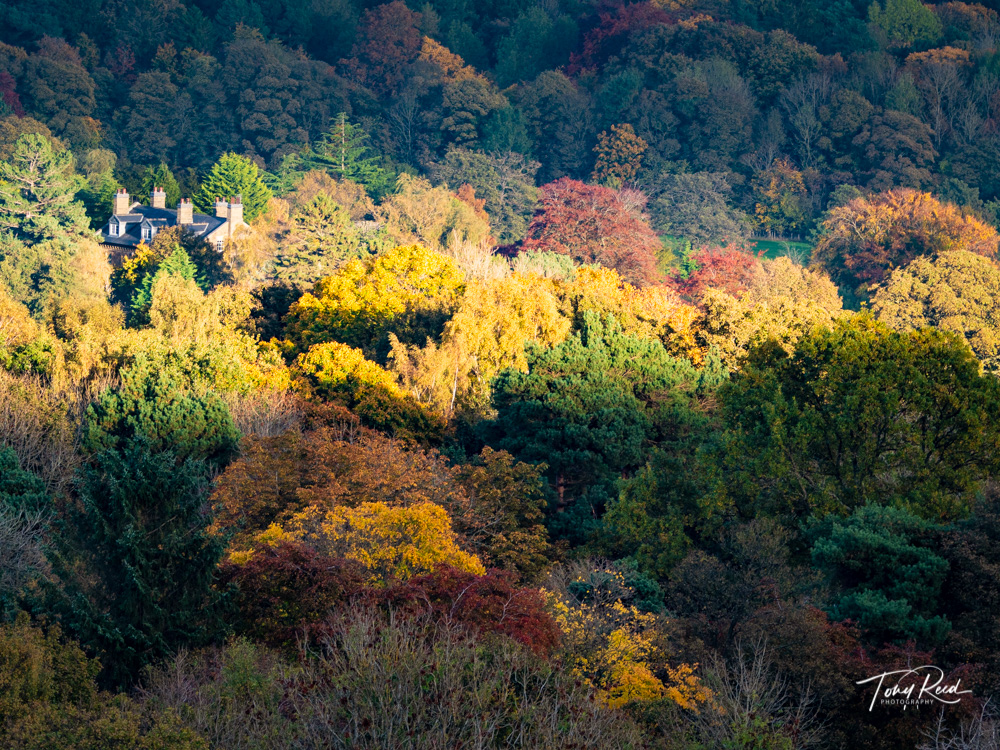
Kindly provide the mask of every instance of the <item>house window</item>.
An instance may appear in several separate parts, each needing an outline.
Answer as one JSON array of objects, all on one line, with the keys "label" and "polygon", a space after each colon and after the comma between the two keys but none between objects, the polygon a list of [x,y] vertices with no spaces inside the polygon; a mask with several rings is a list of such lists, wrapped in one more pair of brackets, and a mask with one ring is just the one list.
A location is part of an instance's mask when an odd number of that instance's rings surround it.
[{"label": "house window", "polygon": [[151,240],[152,232],[150,227],[144,226],[141,231],[142,240],[146,241]]},{"label": "house window", "polygon": [[224,239],[216,239],[215,245],[217,252],[221,253],[224,251],[225,241]]},{"label": "house window", "polygon": [[119,226],[118,221],[114,220],[109,223],[109,235],[113,237],[119,236]]}]

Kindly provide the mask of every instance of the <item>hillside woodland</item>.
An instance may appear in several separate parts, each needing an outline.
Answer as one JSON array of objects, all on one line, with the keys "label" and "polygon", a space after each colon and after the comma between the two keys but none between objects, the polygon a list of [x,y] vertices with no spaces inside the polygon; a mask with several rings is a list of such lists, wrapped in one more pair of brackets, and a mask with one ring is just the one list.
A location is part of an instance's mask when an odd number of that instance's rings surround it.
[{"label": "hillside woodland", "polygon": [[[1000,24],[995,3],[843,0],[444,0],[380,3],[359,0],[10,0],[0,5],[0,735],[12,750],[121,750],[480,748],[730,750],[995,748],[1000,730],[991,708],[1000,684]],[[247,223],[219,251],[178,225],[125,252],[101,243],[118,191],[146,203],[155,187],[211,216],[216,200],[240,197]],[[871,675],[928,663],[971,692],[953,706],[871,708]]]}]

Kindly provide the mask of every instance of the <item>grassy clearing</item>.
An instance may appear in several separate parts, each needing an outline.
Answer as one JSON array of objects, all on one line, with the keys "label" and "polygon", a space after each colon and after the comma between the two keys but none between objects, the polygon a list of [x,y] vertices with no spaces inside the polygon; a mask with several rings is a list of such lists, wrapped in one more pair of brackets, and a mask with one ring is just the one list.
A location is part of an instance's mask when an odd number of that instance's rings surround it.
[{"label": "grassy clearing", "polygon": [[764,239],[756,238],[750,240],[750,245],[758,251],[764,250],[764,257],[773,259],[782,256],[789,256],[801,262],[807,262],[812,252],[812,243],[777,239]]}]

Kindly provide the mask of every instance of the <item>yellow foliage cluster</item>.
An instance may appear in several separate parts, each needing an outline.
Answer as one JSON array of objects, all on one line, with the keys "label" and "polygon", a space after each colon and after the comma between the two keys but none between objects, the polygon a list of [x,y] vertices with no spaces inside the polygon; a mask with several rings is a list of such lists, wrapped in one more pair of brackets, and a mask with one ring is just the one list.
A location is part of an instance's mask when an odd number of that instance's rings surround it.
[{"label": "yellow foliage cluster", "polygon": [[751,286],[740,299],[718,289],[708,289],[702,297],[703,314],[698,324],[697,339],[706,349],[714,348],[727,366],[732,369],[738,368],[749,350],[754,346],[769,340],[775,341],[790,354],[799,338],[815,325],[828,325],[843,313],[842,301],[835,286],[825,274],[803,268],[785,257],[765,261]]},{"label": "yellow foliage cluster", "polygon": [[940,255],[936,258],[921,256],[903,268],[896,269],[877,291],[872,299],[872,309],[878,320],[899,331],[914,331],[930,326],[955,333],[965,339],[985,368],[996,371],[1000,366],[1000,269],[994,261],[972,253],[958,251]]},{"label": "yellow foliage cluster", "polygon": [[946,65],[967,66],[971,64],[969,51],[949,46],[920,52],[915,52],[908,55],[904,61],[907,66],[917,68],[929,65]]},{"label": "yellow foliage cluster", "polygon": [[436,249],[443,247],[454,234],[458,239],[477,244],[490,236],[489,223],[470,206],[444,187],[433,187],[427,179],[404,174],[398,178],[395,192],[378,207],[376,214],[394,240],[402,244],[417,243]]},{"label": "yellow foliage cluster", "polygon": [[418,245],[396,247],[365,262],[350,261],[336,273],[319,281],[313,291],[302,296],[291,308],[288,318],[288,333],[303,351],[314,344],[336,339],[363,346],[371,343],[372,333],[404,315],[433,310],[452,311],[464,287],[464,277],[451,259]]},{"label": "yellow foliage cluster", "polygon": [[296,366],[306,377],[307,381],[320,392],[326,395],[345,391],[353,391],[362,386],[380,386],[393,395],[403,397],[403,392],[398,388],[393,375],[377,364],[365,358],[363,352],[347,345],[336,342],[313,345],[308,351],[297,358]]},{"label": "yellow foliage cluster", "polygon": [[460,56],[452,52],[446,47],[424,35],[418,59],[423,63],[437,67],[443,79],[447,81],[458,81],[484,78],[474,68],[466,64]]},{"label": "yellow foliage cluster", "polygon": [[42,332],[37,323],[32,319],[28,310],[25,306],[13,298],[0,286],[0,348],[12,348],[29,342],[39,337]]},{"label": "yellow foliage cluster", "polygon": [[[694,709],[711,698],[711,694],[694,673],[697,665],[682,664],[676,667],[668,666],[656,615],[639,611],[635,606],[624,604],[620,598],[610,602],[580,602],[546,591],[549,607],[563,635],[563,651],[578,677],[596,689],[600,698],[609,706],[617,708],[632,703],[645,703],[667,699],[682,707]],[[624,577],[620,571],[610,569],[599,572],[614,579],[619,587],[625,587]]]},{"label": "yellow foliage cluster", "polygon": [[510,367],[526,370],[525,345],[528,341],[550,347],[562,341],[570,331],[570,321],[562,315],[555,285],[551,280],[513,274],[502,278],[470,282],[458,305],[458,310],[446,326],[440,345],[430,342],[424,347],[406,346],[394,340],[391,358],[392,368],[401,379],[406,389],[420,401],[447,415],[451,413],[459,400],[468,405],[481,405],[488,401],[490,380],[501,370]]},{"label": "yellow foliage cluster", "polygon": [[660,340],[671,354],[690,358],[696,362],[700,359],[700,351],[695,340],[694,324],[698,316],[697,309],[683,302],[673,290],[663,286],[636,287],[623,280],[615,270],[601,267],[585,267],[578,269],[575,279],[560,285],[560,293],[567,313],[577,319],[585,312],[614,315],[627,333],[634,336]]},{"label": "yellow foliage cluster", "polygon": [[291,518],[284,526],[272,525],[257,539],[263,543],[276,543],[284,540],[304,542],[322,554],[333,557],[341,557],[357,561],[368,571],[370,584],[379,585],[394,579],[405,580],[414,576],[430,573],[442,564],[480,575],[486,572],[478,558],[460,549],[446,509],[430,502],[423,502],[405,507],[393,507],[379,501],[351,507],[340,506],[329,509],[312,506]]},{"label": "yellow foliage cluster", "polygon": [[595,181],[617,189],[635,179],[641,165],[642,158],[648,146],[645,140],[636,134],[630,123],[611,125],[610,132],[604,131],[598,136],[598,143],[594,150],[597,156],[592,178]]},{"label": "yellow foliage cluster", "polygon": [[206,295],[191,281],[168,275],[158,281],[153,290],[149,327],[142,329],[125,328],[121,311],[105,302],[84,307],[67,303],[56,308],[53,324],[60,341],[65,370],[61,377],[73,382],[106,378],[130,363],[141,353],[181,367],[195,391],[211,388],[219,391],[245,394],[259,390],[282,391],[290,386],[290,373],[276,347],[261,343],[241,328],[250,312],[250,297],[225,286]]},{"label": "yellow foliage cluster", "polygon": [[[699,362],[703,351],[696,335],[697,309],[681,300],[678,294],[667,286],[638,288],[624,281],[613,268],[581,267],[570,281],[515,272],[466,279],[451,258],[418,245],[398,247],[364,263],[354,261],[318,283],[312,293],[303,295],[293,306],[288,317],[291,347],[300,351],[299,368],[313,381],[331,378],[341,384],[349,376],[337,368],[348,368],[356,378],[371,378],[389,387],[390,379],[357,357],[374,355],[368,348],[381,331],[405,331],[410,341],[402,342],[389,332],[388,368],[400,388],[423,405],[448,418],[458,408],[480,410],[488,408],[492,378],[506,368],[526,369],[526,344],[550,347],[562,342],[586,312],[614,315],[628,334],[660,341],[671,354]],[[407,328],[407,321],[431,310],[447,318],[439,337]],[[333,339],[362,351],[338,366],[333,360],[348,357],[348,349],[329,347],[312,352],[309,348]]]}]

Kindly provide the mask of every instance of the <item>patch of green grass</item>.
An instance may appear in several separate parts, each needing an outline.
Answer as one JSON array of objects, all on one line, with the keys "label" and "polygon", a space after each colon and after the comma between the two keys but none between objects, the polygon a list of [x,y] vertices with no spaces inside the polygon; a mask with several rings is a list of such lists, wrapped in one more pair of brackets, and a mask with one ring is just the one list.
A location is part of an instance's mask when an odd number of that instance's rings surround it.
[{"label": "patch of green grass", "polygon": [[805,263],[809,260],[813,247],[811,243],[776,239],[751,239],[749,244],[758,251],[764,251],[764,257],[771,259],[783,256],[790,256],[797,261]]}]

